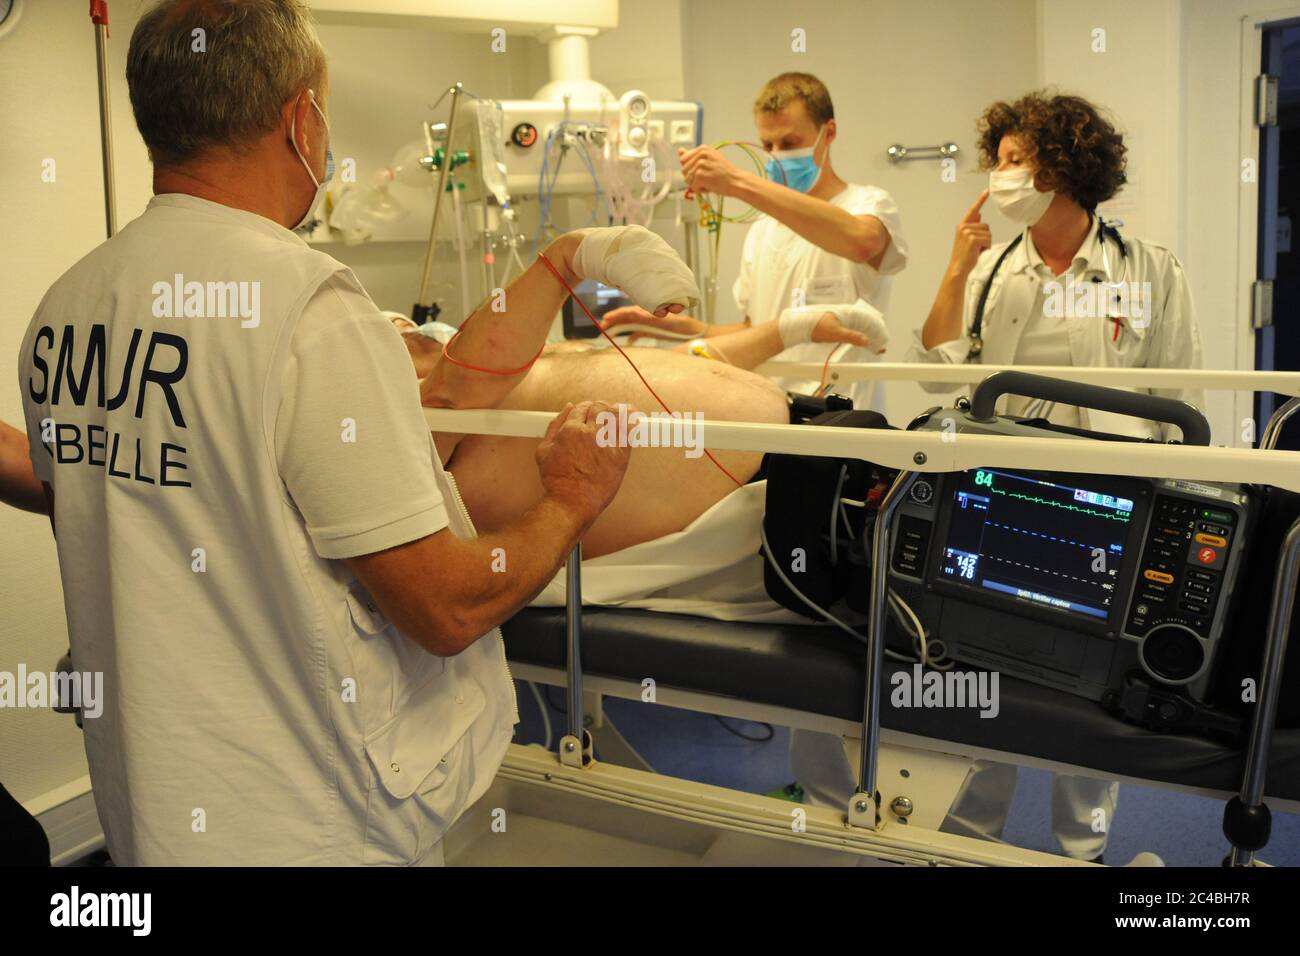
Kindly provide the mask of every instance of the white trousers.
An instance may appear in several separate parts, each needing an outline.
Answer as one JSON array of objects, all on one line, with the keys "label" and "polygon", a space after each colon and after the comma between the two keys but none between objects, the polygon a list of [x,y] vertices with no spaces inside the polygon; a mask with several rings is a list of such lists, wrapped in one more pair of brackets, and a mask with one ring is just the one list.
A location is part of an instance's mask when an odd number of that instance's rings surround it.
[{"label": "white trousers", "polygon": [[[1053,774],[1051,806],[1052,829],[1063,854],[1076,859],[1094,859],[1104,851],[1117,804],[1118,783],[1089,777]],[[1017,766],[977,759],[960,790],[940,830],[983,839],[1000,840],[1010,810],[1017,782]],[[856,775],[845,754],[841,736],[795,729],[791,733],[790,756],[793,775],[803,788],[807,798],[814,804],[843,809],[856,788]]]},{"label": "white trousers", "polygon": [[[1076,859],[1091,860],[1101,855],[1106,847],[1117,803],[1119,783],[1089,777],[1052,773],[1051,814],[1052,831],[1063,854]],[[986,839],[1001,839],[1016,787],[1019,768],[1014,765],[977,759],[957,796],[941,830]]]}]

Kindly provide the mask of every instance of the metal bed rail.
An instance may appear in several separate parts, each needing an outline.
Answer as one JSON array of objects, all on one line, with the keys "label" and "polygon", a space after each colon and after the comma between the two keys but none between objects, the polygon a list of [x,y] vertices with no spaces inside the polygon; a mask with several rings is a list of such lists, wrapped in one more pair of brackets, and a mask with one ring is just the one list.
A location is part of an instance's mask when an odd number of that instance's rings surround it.
[{"label": "metal bed rail", "polygon": [[[846,811],[849,825],[879,828],[876,783],[880,730],[878,681],[883,662],[886,576],[885,548],[892,517],[922,465],[926,472],[949,472],[993,465],[1049,471],[1060,464],[1060,439],[882,431],[832,427],[809,429],[802,426],[706,421],[701,435],[704,447],[832,457],[858,457],[899,469],[900,473],[884,499],[874,530],[872,581],[859,783]],[[1300,561],[1300,523],[1298,519],[1287,534],[1278,562],[1260,678],[1259,702],[1254,714],[1241,791],[1225,808],[1224,830],[1232,846],[1229,863],[1248,866],[1269,836],[1269,814],[1262,798]],[[1300,398],[1292,398],[1275,412],[1263,432],[1270,445],[1258,450],[1155,444],[1107,443],[1106,453],[1071,463],[1071,471],[1090,474],[1128,473],[1158,477],[1233,482],[1246,475],[1251,483],[1271,485],[1300,493],[1300,452],[1278,451],[1273,446],[1284,422],[1300,410]],[[582,710],[580,545],[570,555],[566,571],[566,613],[568,648],[569,733],[561,742],[560,760],[567,765],[590,766],[591,752]],[[541,438],[554,415],[544,412],[425,408],[426,419],[434,431]]]},{"label": "metal bed rail", "polygon": [[[1300,372],[1209,369],[1069,367],[1068,372],[1070,381],[1121,388],[1252,391],[1271,392],[1292,396],[1300,395]],[[1017,366],[976,364],[867,362],[831,364],[825,371],[829,383],[847,383],[869,380],[948,384],[959,387],[977,384],[994,373],[1012,371],[1054,377],[1063,375],[1060,366]],[[774,362],[757,366],[754,371],[765,376],[820,381],[825,368],[821,362]]]}]

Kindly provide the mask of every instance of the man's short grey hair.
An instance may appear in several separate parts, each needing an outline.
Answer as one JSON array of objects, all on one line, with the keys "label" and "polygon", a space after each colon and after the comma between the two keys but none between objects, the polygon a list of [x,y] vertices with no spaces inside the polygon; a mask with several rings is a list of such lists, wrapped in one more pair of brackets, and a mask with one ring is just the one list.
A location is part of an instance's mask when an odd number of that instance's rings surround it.
[{"label": "man's short grey hair", "polygon": [[215,147],[242,152],[279,124],[283,104],[306,88],[317,89],[324,78],[326,59],[306,4],[300,0],[163,0],[140,19],[131,38],[125,71],[136,123],[156,165],[173,165],[186,162]]}]

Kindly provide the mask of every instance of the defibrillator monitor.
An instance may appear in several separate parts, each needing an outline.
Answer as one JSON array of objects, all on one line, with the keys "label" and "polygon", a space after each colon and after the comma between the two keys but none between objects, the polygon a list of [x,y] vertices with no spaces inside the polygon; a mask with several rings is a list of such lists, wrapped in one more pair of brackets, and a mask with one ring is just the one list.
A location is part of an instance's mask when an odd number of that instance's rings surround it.
[{"label": "defibrillator monitor", "polygon": [[[1122,692],[1134,673],[1203,701],[1208,691],[1217,647],[1224,634],[1254,505],[1252,491],[1243,485],[989,467],[917,477],[900,506],[889,546],[891,585],[945,644],[952,658],[1103,701]],[[1092,450],[1082,442],[1062,441],[1063,458]]]},{"label": "defibrillator monitor", "polygon": [[[598,320],[611,310],[632,304],[622,291],[591,280],[584,280],[574,287],[574,294]],[[597,338],[601,335],[600,329],[589,319],[586,312],[570,297],[565,300],[562,311],[564,338],[569,339]]]},{"label": "defibrillator monitor", "polygon": [[941,524],[937,550],[930,564],[930,581],[936,589],[982,603],[1023,612],[1040,612],[1051,620],[1068,621],[1087,630],[1119,630],[1126,571],[1145,517],[1150,485],[1107,476],[1061,476],[987,468],[959,473],[947,486],[947,500],[940,509]]}]

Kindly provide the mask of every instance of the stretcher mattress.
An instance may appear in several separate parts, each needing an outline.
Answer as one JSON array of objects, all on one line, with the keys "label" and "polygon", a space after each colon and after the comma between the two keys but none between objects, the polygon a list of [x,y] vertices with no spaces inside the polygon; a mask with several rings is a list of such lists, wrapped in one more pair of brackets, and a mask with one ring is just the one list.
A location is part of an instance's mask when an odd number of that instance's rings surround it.
[{"label": "stretcher mattress", "polygon": [[[732,621],[795,623],[803,618],[777,604],[769,596],[763,582],[763,558],[760,553],[760,527],[763,519],[767,482],[760,479],[731,492],[680,532],[582,562],[582,590],[585,605],[643,609]],[[538,607],[563,607],[566,599],[565,573],[563,569],[531,603]]]},{"label": "stretcher mattress", "polygon": [[[583,613],[583,673],[636,682],[651,676],[659,686],[780,707],[859,723],[862,716],[866,650],[833,628],[785,623],[727,623],[679,614],[589,607]],[[981,719],[977,710],[894,708],[887,703],[893,673],[912,666],[884,661],[881,715],[884,728],[929,738],[1027,756],[1180,787],[1238,791],[1245,759],[1239,749],[1198,738],[1157,733],[1123,723],[1090,701],[1006,676],[1000,676],[1000,713],[996,719]],[[526,608],[502,628],[511,661],[563,669],[566,665],[564,608]],[[1279,798],[1300,801],[1300,729],[1276,731],[1267,774],[1267,794]]]}]

